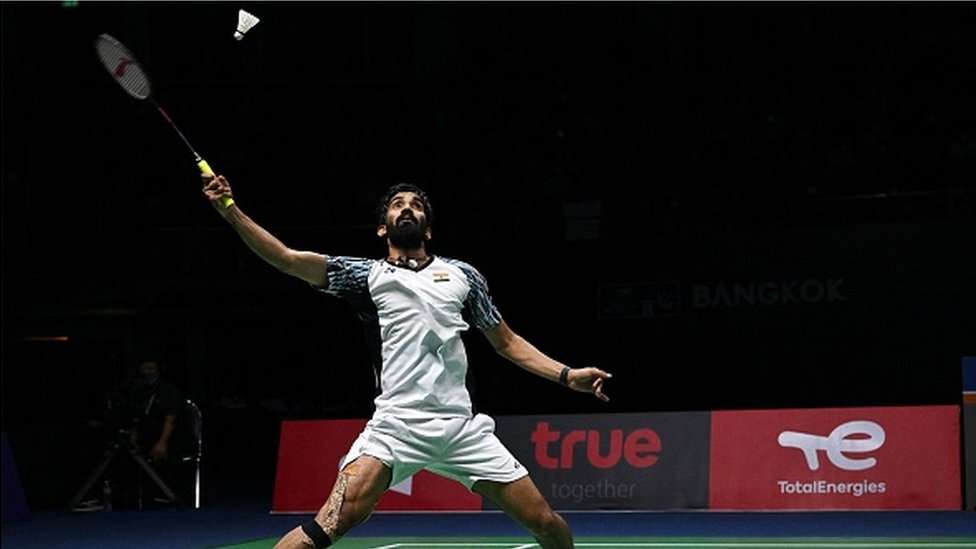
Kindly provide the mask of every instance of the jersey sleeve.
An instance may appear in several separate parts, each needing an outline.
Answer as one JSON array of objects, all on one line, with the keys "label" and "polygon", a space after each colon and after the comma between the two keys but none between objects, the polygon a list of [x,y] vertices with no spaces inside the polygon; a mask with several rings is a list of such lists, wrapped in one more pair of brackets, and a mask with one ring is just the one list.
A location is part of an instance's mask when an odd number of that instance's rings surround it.
[{"label": "jersey sleeve", "polygon": [[471,324],[483,331],[492,329],[500,324],[502,320],[501,315],[493,301],[486,280],[482,274],[469,264],[459,261],[454,261],[455,265],[462,270],[466,277],[470,287],[465,303],[465,308]]},{"label": "jersey sleeve", "polygon": [[343,256],[326,256],[327,285],[318,289],[322,292],[339,297],[353,297],[368,294],[368,275],[375,261],[376,260]]}]

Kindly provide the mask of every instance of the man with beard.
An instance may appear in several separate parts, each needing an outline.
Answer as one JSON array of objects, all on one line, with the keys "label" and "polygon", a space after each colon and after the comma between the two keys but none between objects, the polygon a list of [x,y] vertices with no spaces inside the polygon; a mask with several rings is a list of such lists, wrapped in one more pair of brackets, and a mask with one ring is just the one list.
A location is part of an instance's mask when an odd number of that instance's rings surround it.
[{"label": "man with beard", "polygon": [[367,519],[383,491],[423,469],[457,481],[490,500],[529,530],[544,549],[573,548],[572,535],[565,521],[551,509],[525,471],[494,434],[494,420],[483,414],[474,415],[465,383],[467,361],[460,335],[472,323],[484,334],[499,354],[530,372],[582,392],[589,392],[606,401],[602,383],[611,375],[596,368],[571,369],[545,355],[506,326],[491,298],[485,280],[475,268],[461,261],[431,255],[426,248],[431,236],[432,206],[426,194],[415,185],[397,184],[388,190],[379,202],[376,234],[387,242],[386,258],[366,259],[292,250],[243,214],[237,204],[224,208],[219,200],[233,195],[225,177],[204,177],[204,194],[254,252],[282,272],[301,278],[320,290],[349,300],[366,323],[375,361],[380,370],[380,394],[375,400],[375,413],[339,465],[340,472],[330,496],[314,519],[290,531],[277,543],[276,548],[323,548],[332,544],[353,527]]}]

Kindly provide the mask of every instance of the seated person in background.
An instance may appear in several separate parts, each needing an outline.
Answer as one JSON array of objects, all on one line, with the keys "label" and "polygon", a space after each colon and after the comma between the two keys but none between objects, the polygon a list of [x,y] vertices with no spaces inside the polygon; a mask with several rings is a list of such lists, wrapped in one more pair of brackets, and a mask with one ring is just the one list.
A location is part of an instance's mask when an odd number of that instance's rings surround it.
[{"label": "seated person in background", "polygon": [[182,398],[176,386],[162,378],[162,370],[161,361],[154,359],[147,359],[140,363],[137,376],[128,390],[126,406],[129,416],[134,422],[135,427],[133,431],[136,447],[154,463],[159,464],[166,462],[170,455],[170,449],[177,418],[182,406]]},{"label": "seated person in background", "polygon": [[[124,389],[119,401],[123,423],[129,427],[129,441],[136,452],[144,456],[156,472],[171,489],[179,493],[178,487],[174,485],[176,460],[179,454],[178,441],[185,433],[178,432],[187,428],[179,419],[183,405],[183,398],[178,388],[162,377],[163,365],[161,360],[149,357],[141,361],[134,377]],[[170,502],[147,478],[137,481],[152,494],[149,499],[157,498],[160,502]]]}]

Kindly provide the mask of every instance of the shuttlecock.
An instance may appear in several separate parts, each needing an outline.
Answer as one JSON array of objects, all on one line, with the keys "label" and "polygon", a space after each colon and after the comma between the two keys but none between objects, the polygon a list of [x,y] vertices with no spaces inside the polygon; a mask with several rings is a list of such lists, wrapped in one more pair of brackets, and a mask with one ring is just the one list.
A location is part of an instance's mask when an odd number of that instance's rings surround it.
[{"label": "shuttlecock", "polygon": [[239,18],[237,28],[234,34],[235,39],[239,41],[243,38],[244,34],[259,23],[260,19],[252,14],[248,13],[243,9],[239,11]]}]

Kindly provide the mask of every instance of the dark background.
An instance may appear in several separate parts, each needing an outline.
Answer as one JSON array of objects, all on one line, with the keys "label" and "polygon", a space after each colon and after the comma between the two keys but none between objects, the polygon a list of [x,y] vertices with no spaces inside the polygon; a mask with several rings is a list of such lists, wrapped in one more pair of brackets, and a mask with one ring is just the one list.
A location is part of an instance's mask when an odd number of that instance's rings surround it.
[{"label": "dark background", "polygon": [[[269,500],[280,419],[368,416],[373,383],[359,327],[347,306],[273,270],[249,252],[203,198],[191,156],[151,106],[124,95],[96,60],[91,42],[105,31],[131,48],[153,77],[154,94],[216,171],[229,176],[242,209],[294,248],[379,258],[385,249],[375,237],[372,210],[380,192],[395,181],[412,180],[430,191],[436,212],[433,252],[472,262],[486,276],[506,322],[542,350],[571,365],[598,365],[614,373],[608,406],[534,377],[499,359],[476,333],[468,339],[473,395],[478,409],[495,415],[958,403],[960,357],[976,354],[974,208],[976,161],[976,8],[971,4],[442,3],[108,4],[2,4],[3,420],[33,507],[63,506],[88,469],[79,424],[98,415],[105,392],[122,380],[148,348],[164,349],[170,378],[203,407],[206,428],[205,496],[210,502],[249,498]],[[240,43],[232,38],[240,6],[263,19]]]}]

